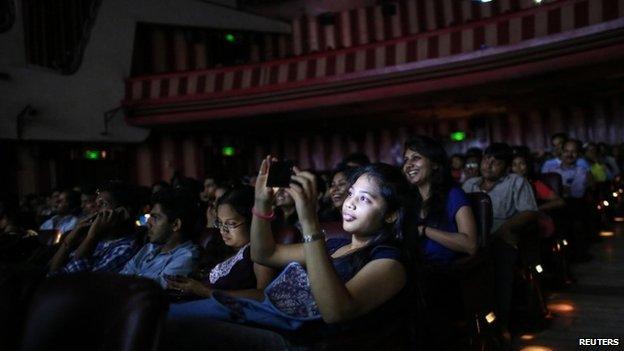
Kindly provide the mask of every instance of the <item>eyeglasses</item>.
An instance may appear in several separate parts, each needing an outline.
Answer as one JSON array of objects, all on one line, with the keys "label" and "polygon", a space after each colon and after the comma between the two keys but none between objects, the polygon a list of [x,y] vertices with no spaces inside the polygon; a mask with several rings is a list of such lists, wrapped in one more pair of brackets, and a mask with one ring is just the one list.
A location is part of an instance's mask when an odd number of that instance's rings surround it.
[{"label": "eyeglasses", "polygon": [[214,227],[219,229],[220,231],[229,232],[232,230],[237,228],[244,224],[245,222],[243,221],[239,223],[224,223],[226,224],[220,223],[218,220],[214,222]]}]

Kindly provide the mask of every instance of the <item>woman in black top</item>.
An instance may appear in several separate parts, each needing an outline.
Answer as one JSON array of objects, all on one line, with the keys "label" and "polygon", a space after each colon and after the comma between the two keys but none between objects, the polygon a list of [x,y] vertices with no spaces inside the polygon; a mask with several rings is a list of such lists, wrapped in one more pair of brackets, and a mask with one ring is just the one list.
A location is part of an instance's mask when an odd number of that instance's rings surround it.
[{"label": "woman in black top", "polygon": [[232,296],[260,299],[263,297],[263,290],[273,278],[274,274],[273,270],[267,267],[253,263],[250,257],[250,242],[251,209],[253,204],[254,194],[252,188],[240,188],[227,191],[217,202],[217,218],[216,225],[219,229],[224,244],[231,249],[232,253],[229,258],[219,263],[214,267],[203,281],[193,279],[185,277],[168,277],[168,287],[182,292],[186,295],[201,297],[210,297],[214,291],[218,290]]}]

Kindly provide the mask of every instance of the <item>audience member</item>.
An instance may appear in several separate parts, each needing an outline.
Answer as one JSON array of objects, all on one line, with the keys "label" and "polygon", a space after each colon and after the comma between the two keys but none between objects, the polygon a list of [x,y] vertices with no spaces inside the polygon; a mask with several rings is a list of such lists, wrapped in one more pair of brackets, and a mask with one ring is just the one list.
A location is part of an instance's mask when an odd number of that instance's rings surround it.
[{"label": "audience member", "polygon": [[192,194],[188,194],[184,189],[163,189],[154,196],[152,208],[148,222],[148,237],[149,241],[122,269],[121,274],[142,276],[156,280],[164,287],[166,287],[166,276],[187,276],[192,272],[198,260],[199,250],[192,241],[197,218],[197,207]]},{"label": "audience member", "polygon": [[571,139],[564,142],[560,162],[557,166],[553,167],[550,171],[561,174],[564,188],[564,197],[569,198],[579,199],[583,198],[591,180],[588,170],[588,168],[581,167],[578,162],[581,145],[579,141]]},{"label": "audience member", "polygon": [[605,183],[608,179],[612,179],[614,175],[610,174],[610,172],[608,168],[600,154],[597,144],[591,142],[586,144],[584,154],[584,158],[589,162],[590,166],[589,170],[592,176],[593,180],[597,183]]},{"label": "audience member", "polygon": [[549,237],[554,233],[555,225],[552,219],[545,211],[550,211],[560,209],[565,206],[565,201],[542,181],[536,178],[530,154],[528,154],[528,150],[518,149],[515,153],[512,163],[512,172],[526,179],[530,182],[538,207],[539,212],[538,217],[538,222],[540,233],[543,237]]},{"label": "audience member", "polygon": [[[554,157],[544,162],[541,169],[541,173],[547,173],[552,172],[561,164],[562,160],[564,144],[569,140],[567,133],[557,133],[551,136],[552,153]],[[584,169],[589,170],[590,166],[588,162],[584,159],[578,158],[576,162],[577,165]],[[579,152],[580,150],[580,144],[579,146]]]},{"label": "audience member", "polygon": [[63,234],[64,234],[70,231],[76,226],[80,209],[81,201],[79,193],[73,190],[66,190],[60,193],[56,207],[56,215],[44,222],[39,229],[44,230],[56,230]]},{"label": "audience member", "polygon": [[454,258],[457,252],[472,254],[476,253],[476,224],[468,198],[462,189],[453,185],[448,157],[442,146],[431,138],[424,136],[418,136],[405,143],[403,171],[409,183],[415,188],[413,194],[415,200],[413,217],[418,219],[417,233],[409,233],[418,235],[422,251],[427,261],[432,261],[448,263]]},{"label": "audience member", "polygon": [[332,173],[331,178],[331,183],[328,191],[330,203],[328,207],[324,211],[319,214],[319,217],[322,222],[329,222],[342,221],[342,206],[347,195],[348,191],[349,183],[348,181],[349,173],[353,171],[353,168],[347,167],[337,167]]},{"label": "audience member", "polygon": [[365,166],[371,163],[369,158],[366,154],[362,153],[353,153],[348,155],[341,161],[341,163],[337,166],[340,167],[349,167],[354,168],[362,166]]},{"label": "audience member", "polygon": [[207,175],[204,179],[202,192],[200,194],[200,199],[203,203],[204,202],[214,201],[215,196],[215,192],[217,188],[216,178],[215,177],[211,175]]},{"label": "audience member", "polygon": [[600,156],[607,168],[608,176],[608,180],[614,179],[620,172],[621,168],[619,167],[615,157],[614,158],[613,152],[614,148],[607,144],[603,142],[598,143],[598,151]]},{"label": "audience member", "polygon": [[119,182],[111,182],[101,190],[98,197],[102,206],[98,211],[81,220],[62,242],[49,264],[49,274],[54,275],[89,271],[93,272],[113,272],[118,273],[139,249],[135,233],[134,222],[135,208],[132,203],[133,197],[130,186]]},{"label": "audience member", "polygon": [[91,215],[97,212],[97,208],[96,199],[97,195],[93,190],[89,189],[90,190],[83,190],[81,194],[81,211],[79,219],[82,219]]},{"label": "audience member", "polygon": [[463,189],[467,192],[483,192],[488,194],[491,199],[493,211],[493,218],[492,231],[494,239],[494,252],[496,280],[497,312],[496,314],[503,329],[506,340],[509,341],[510,335],[508,331],[509,315],[512,294],[513,280],[513,269],[518,257],[518,243],[522,234],[530,233],[537,220],[537,205],[530,185],[527,180],[517,174],[509,173],[513,155],[512,149],[507,144],[499,143],[493,143],[485,151],[481,164],[481,176],[467,180],[463,185]]},{"label": "audience member", "polygon": [[[272,210],[273,190],[266,186],[270,157],[263,161],[256,185],[256,200],[251,229],[251,255],[255,262],[284,270],[265,290],[266,297],[261,301],[236,298],[214,293],[210,299],[187,303],[185,316],[170,316],[168,327],[169,340],[176,340],[172,347],[182,349],[208,346],[212,338],[209,333],[216,333],[215,338],[221,340],[224,332],[230,334],[233,347],[240,346],[244,339],[236,338],[242,327],[232,324],[220,324],[213,329],[215,319],[273,327],[282,330],[298,330],[304,326],[317,325],[318,329],[314,334],[315,340],[333,333],[344,333],[350,328],[368,326],[378,330],[378,320],[390,318],[387,309],[381,307],[395,302],[406,284],[406,268],[401,262],[401,252],[392,242],[400,238],[403,213],[401,197],[406,191],[405,180],[397,169],[387,165],[376,164],[361,168],[353,175],[348,196],[343,205],[343,228],[354,235],[351,240],[335,239],[325,242],[316,213],[317,201],[315,178],[311,173],[295,170],[294,183],[286,190],[295,201],[304,234],[304,244],[276,245],[271,234],[270,219],[275,216]],[[260,336],[250,342],[258,348],[269,342],[268,338],[277,338],[282,348],[288,343],[276,334]],[[246,339],[254,337],[248,333]]]},{"label": "audience member", "polygon": [[572,240],[570,240],[572,255],[572,259],[576,261],[587,261],[590,257],[587,251],[587,238],[597,231],[597,219],[592,205],[584,201],[587,190],[593,182],[592,177],[590,172],[578,164],[579,151],[581,146],[579,141],[571,139],[564,143],[561,159],[561,163],[552,171],[561,175],[563,184],[564,192],[563,196],[566,202],[566,217],[570,218],[565,229],[569,234]]},{"label": "audience member", "polygon": [[[254,200],[254,188],[240,187],[228,191],[217,201],[218,227],[225,245],[230,249],[229,257],[216,265],[209,272],[202,280],[198,280],[185,277],[167,277],[168,288],[180,290],[184,294],[197,298],[210,298],[214,291],[220,291],[232,296],[243,297],[261,300],[263,296],[263,291],[274,276],[273,270],[267,267],[253,263],[250,257],[249,233],[252,217],[251,211]],[[170,314],[184,313],[184,307],[173,305]]]},{"label": "audience member", "polygon": [[459,154],[453,154],[450,158],[451,174],[452,178],[455,183],[459,183],[462,181],[462,177],[464,173],[465,159],[463,155]]},{"label": "audience member", "polygon": [[286,190],[286,188],[281,188],[276,191],[275,197],[275,207],[277,211],[277,215],[276,228],[287,227],[299,227],[299,221],[298,216],[295,205],[295,202],[291,195]]},{"label": "audience member", "polygon": [[[458,253],[473,254],[477,251],[476,228],[475,220],[468,198],[462,189],[455,186],[451,174],[450,163],[446,152],[440,144],[427,136],[418,136],[405,142],[403,172],[412,187],[413,204],[409,209],[411,224],[407,226],[409,235],[414,238],[417,246],[409,249],[419,252],[427,263],[437,265],[448,265]],[[428,270],[420,277],[421,289],[426,300],[425,330],[430,337],[425,343],[434,346],[440,350],[453,349],[454,338],[451,320],[461,305],[461,297],[457,291],[456,281],[435,270]]]}]

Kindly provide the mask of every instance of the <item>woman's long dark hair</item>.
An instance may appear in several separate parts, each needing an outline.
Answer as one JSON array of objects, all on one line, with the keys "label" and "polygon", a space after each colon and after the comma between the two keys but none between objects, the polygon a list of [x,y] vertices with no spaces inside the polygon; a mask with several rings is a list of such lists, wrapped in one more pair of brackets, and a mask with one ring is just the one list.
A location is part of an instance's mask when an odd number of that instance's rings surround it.
[{"label": "woman's long dark hair", "polygon": [[430,195],[428,199],[424,201],[418,189],[412,189],[413,202],[410,206],[415,212],[409,214],[419,221],[421,210],[425,210],[426,216],[425,220],[427,224],[433,226],[445,223],[447,222],[446,213],[446,207],[449,190],[453,186],[453,182],[451,174],[450,160],[445,150],[440,143],[429,137],[425,136],[417,136],[405,142],[405,150],[410,150],[418,153],[429,160],[434,168],[432,169],[431,180]]},{"label": "woman's long dark hair", "polygon": [[[252,209],[254,201],[254,191],[252,187],[246,186],[239,186],[226,191],[219,199],[216,204],[217,208],[222,205],[229,205],[240,215],[245,218],[245,226],[250,227],[252,218]],[[235,254],[235,250],[225,244],[218,234],[204,250],[204,254],[199,265],[203,271],[208,271],[227,258]]]},{"label": "woman's long dark hair", "polygon": [[368,261],[368,257],[373,248],[380,245],[386,245],[395,246],[402,248],[403,239],[404,207],[409,186],[400,169],[396,167],[383,163],[374,163],[354,169],[349,176],[349,183],[351,187],[361,176],[369,177],[379,186],[380,194],[386,204],[386,210],[384,217],[390,213],[397,212],[397,219],[392,223],[384,223],[382,227],[373,237],[365,247],[353,253],[350,257],[352,264],[356,271],[362,268]]},{"label": "woman's long dark hair", "polygon": [[227,191],[217,200],[216,205],[217,208],[222,205],[226,204],[230,206],[240,215],[245,218],[247,227],[251,225],[252,215],[252,209],[254,201],[254,191],[252,187],[246,186],[238,186]]}]

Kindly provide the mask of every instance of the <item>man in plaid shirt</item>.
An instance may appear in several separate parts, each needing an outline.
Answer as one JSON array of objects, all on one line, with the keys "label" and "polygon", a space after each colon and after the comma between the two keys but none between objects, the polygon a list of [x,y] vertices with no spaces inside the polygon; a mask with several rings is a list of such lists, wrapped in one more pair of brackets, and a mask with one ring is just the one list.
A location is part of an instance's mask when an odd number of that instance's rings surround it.
[{"label": "man in plaid shirt", "polygon": [[111,183],[108,188],[99,194],[97,199],[98,211],[96,215],[87,217],[79,223],[65,239],[51,261],[49,275],[55,275],[82,272],[113,272],[118,273],[140,248],[135,239],[133,222],[128,210],[129,197],[130,193],[125,185],[118,183]]},{"label": "man in plaid shirt", "polygon": [[135,255],[139,248],[136,244],[136,240],[131,236],[127,236],[118,239],[101,241],[97,244],[91,256],[87,257],[77,258],[76,255],[77,250],[70,254],[70,261],[63,267],[53,272],[54,275],[59,274],[64,274],[82,272],[119,272],[131,258]]}]

